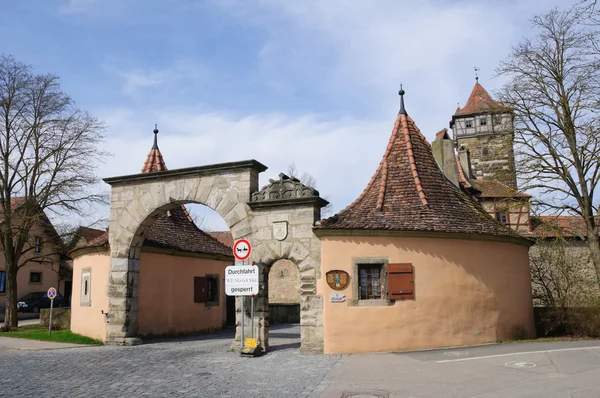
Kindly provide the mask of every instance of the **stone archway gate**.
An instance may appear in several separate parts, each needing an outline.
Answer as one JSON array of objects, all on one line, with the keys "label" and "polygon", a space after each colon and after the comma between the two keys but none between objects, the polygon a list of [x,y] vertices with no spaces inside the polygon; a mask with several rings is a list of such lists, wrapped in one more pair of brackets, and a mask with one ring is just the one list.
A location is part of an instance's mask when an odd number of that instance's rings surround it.
[{"label": "stone archway gate", "polygon": [[[292,260],[299,268],[301,276],[301,351],[306,352],[323,352],[322,298],[316,294],[316,282],[320,277],[320,242],[312,232],[313,223],[320,218],[320,208],[328,203],[313,189],[303,185],[297,180],[281,174],[279,180],[270,180],[270,184],[258,191],[259,174],[268,168],[255,160],[228,163],[108,178],[103,181],[111,185],[109,236],[111,263],[108,287],[110,321],[107,325],[107,344],[138,344],[138,293],[141,249],[147,230],[161,214],[182,204],[199,203],[208,206],[221,215],[229,227],[234,239],[247,238],[254,247],[250,260],[261,266],[264,284],[268,267],[278,259],[285,258]],[[269,322],[267,297],[263,294],[257,297],[255,335],[263,348],[268,351],[268,332]],[[239,348],[241,314],[249,314],[241,309],[241,299],[236,301],[236,340],[232,347]],[[273,223],[287,222],[288,236],[280,241],[273,237]]]}]

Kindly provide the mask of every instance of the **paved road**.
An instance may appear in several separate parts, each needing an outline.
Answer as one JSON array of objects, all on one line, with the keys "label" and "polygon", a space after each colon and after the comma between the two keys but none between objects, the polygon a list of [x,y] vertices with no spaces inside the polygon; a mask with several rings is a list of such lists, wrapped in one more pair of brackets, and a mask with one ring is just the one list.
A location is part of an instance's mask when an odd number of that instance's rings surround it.
[{"label": "paved road", "polygon": [[164,397],[168,396],[203,397],[318,397],[347,356],[300,355],[298,348],[299,326],[278,326],[271,329],[270,341],[274,351],[260,358],[246,358],[227,351],[232,339],[232,333],[221,333],[200,338],[157,342],[131,347],[92,347],[30,352],[16,351],[0,356],[0,396],[5,397],[137,397],[141,396]]},{"label": "paved road", "polygon": [[157,341],[136,347],[95,347],[73,348],[48,351],[2,351],[0,357],[0,397],[86,397],[125,396],[245,397],[315,397],[336,398],[353,396],[418,398],[431,397],[477,397],[481,398],[548,397],[600,398],[600,341],[549,343],[521,343],[402,353],[343,355],[299,355],[299,326],[278,326],[271,329],[272,352],[262,358],[243,358],[227,351],[232,338],[232,333],[222,333],[196,338]]},{"label": "paved road", "polygon": [[431,398],[476,397],[480,398],[547,397],[600,398],[600,341],[582,341],[584,342],[520,343],[403,353],[371,354],[354,355],[349,357],[323,394],[324,398],[350,397],[356,395],[375,397]]}]

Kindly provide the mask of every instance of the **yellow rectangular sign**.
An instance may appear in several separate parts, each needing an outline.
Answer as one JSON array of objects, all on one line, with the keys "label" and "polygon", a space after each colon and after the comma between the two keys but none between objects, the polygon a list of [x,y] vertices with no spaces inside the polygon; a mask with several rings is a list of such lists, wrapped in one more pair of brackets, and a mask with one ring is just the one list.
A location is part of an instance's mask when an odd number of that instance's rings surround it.
[{"label": "yellow rectangular sign", "polygon": [[253,338],[246,338],[245,341],[245,347],[250,348],[256,348],[257,346],[257,339]]}]

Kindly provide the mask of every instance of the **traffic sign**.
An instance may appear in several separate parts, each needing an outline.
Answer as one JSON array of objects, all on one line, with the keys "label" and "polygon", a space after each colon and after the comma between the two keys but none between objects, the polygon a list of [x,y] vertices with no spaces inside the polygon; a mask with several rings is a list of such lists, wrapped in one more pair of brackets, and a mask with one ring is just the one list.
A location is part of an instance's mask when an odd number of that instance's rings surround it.
[{"label": "traffic sign", "polygon": [[51,300],[52,300],[56,297],[57,293],[56,289],[54,287],[50,287],[47,292],[47,297]]},{"label": "traffic sign", "polygon": [[249,241],[245,239],[240,239],[235,242],[233,247],[233,251],[234,257],[238,260],[243,261],[247,260],[250,256],[252,250]]},{"label": "traffic sign", "polygon": [[247,296],[259,294],[259,268],[256,266],[228,266],[225,270],[225,291],[228,296]]}]

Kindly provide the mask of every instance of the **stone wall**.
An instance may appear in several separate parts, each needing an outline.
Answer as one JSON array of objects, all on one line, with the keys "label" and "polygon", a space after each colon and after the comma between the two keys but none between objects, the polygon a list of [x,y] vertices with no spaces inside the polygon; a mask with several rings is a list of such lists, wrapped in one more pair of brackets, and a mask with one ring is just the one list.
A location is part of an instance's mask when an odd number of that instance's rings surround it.
[{"label": "stone wall", "polygon": [[470,151],[471,166],[474,177],[478,179],[488,180],[490,179],[497,180],[513,188],[517,189],[515,165],[513,144],[514,140],[513,133],[498,133],[494,134],[486,134],[467,137],[458,137],[457,142],[458,149],[463,146]]},{"label": "stone wall", "polygon": [[[59,328],[62,330],[69,330],[71,321],[71,310],[67,308],[54,308],[52,314],[52,319],[53,329]],[[50,309],[40,309],[40,324],[47,326],[49,325]]]},{"label": "stone wall", "polygon": [[[327,204],[314,189],[303,185],[298,180],[285,176],[258,191],[258,174],[267,168],[255,160],[237,162],[105,179],[111,186],[111,202],[109,239],[111,254],[111,267],[108,288],[110,322],[106,331],[108,344],[137,344],[138,325],[140,255],[145,232],[161,214],[179,205],[192,202],[207,205],[224,218],[235,240],[244,238],[249,240],[253,248],[249,261],[256,264],[260,271],[260,293],[255,296],[255,326],[254,335],[263,349],[268,350],[269,309],[268,302],[268,290],[269,268],[279,259],[289,259],[297,268],[300,278],[301,352],[323,352],[322,298],[317,296],[316,283],[320,277],[320,240],[313,234],[312,226],[320,217],[320,208]],[[236,298],[236,337],[231,349],[239,350],[241,339],[241,324],[250,325],[249,299],[243,309],[241,298]],[[274,226],[285,226],[288,234],[276,236]]]},{"label": "stone wall", "polygon": [[301,300],[300,287],[300,274],[297,266],[292,261],[284,259],[282,259],[275,262],[271,267],[269,274],[269,291],[268,296],[270,305],[275,304],[299,304]]},{"label": "stone wall", "polygon": [[584,241],[572,238],[566,239],[547,238],[549,239],[538,239],[535,245],[531,247],[529,251],[533,298],[535,306],[555,306],[560,307],[583,306],[597,303],[598,289],[595,270],[590,258],[589,249]]}]

